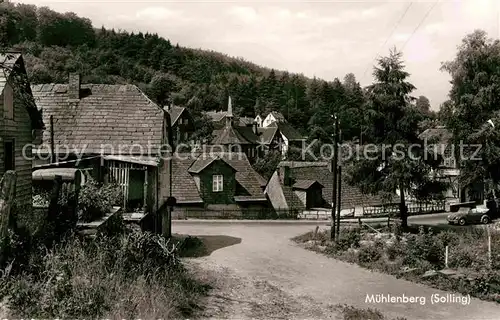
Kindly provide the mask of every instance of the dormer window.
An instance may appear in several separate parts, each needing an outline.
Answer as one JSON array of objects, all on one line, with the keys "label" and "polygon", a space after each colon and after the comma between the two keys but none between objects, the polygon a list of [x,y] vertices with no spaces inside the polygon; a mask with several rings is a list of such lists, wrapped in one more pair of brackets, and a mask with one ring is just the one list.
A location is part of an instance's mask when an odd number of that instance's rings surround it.
[{"label": "dormer window", "polygon": [[222,192],[223,190],[223,176],[221,175],[213,175],[213,192]]},{"label": "dormer window", "polygon": [[7,119],[14,119],[14,115],[13,90],[11,86],[7,83],[4,88],[3,96],[4,112],[4,118]]}]

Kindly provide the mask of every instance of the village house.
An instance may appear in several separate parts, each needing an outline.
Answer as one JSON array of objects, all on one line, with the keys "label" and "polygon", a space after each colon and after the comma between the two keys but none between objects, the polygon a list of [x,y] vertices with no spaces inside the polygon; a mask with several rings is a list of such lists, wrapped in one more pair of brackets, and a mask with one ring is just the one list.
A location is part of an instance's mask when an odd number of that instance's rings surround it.
[{"label": "village house", "polygon": [[0,55],[0,67],[2,71],[0,75],[1,108],[0,125],[0,177],[4,175],[7,170],[16,170],[17,177],[15,194],[16,204],[21,207],[22,212],[30,214],[32,207],[32,144],[37,143],[44,126],[41,115],[35,105],[28,80],[22,54],[13,52]]},{"label": "village house", "polygon": [[263,192],[266,182],[252,167],[245,154],[241,153],[234,153],[211,151],[194,153],[177,154],[173,157],[172,168],[173,188],[172,192],[177,201],[173,216],[178,218],[193,217],[208,217],[235,216],[239,217],[260,212],[268,212],[271,207]]},{"label": "village house", "polygon": [[181,143],[186,143],[190,142],[193,134],[195,130],[193,118],[191,116],[188,110],[184,107],[176,106],[172,104],[164,108],[170,115],[172,129],[173,141],[177,146]]},{"label": "village house", "polygon": [[[306,162],[282,161],[275,172],[270,179],[264,191],[277,213],[294,212],[305,218],[309,213],[326,218],[330,215],[330,211],[332,203],[333,175],[330,164],[326,162]],[[343,176],[341,186],[341,215],[362,215],[372,207],[381,206],[385,204],[382,198],[377,196],[363,194],[357,187],[351,186],[347,183]]]},{"label": "village house", "polygon": [[37,151],[37,159],[36,168],[67,167],[76,167],[89,170],[89,175],[100,181],[120,184],[124,196],[125,210],[133,211],[154,212],[165,202],[168,196],[169,173],[165,147],[171,143],[170,122],[170,114],[150,100],[143,92],[133,85],[81,84],[80,74],[69,74],[69,84],[51,84],[33,85],[32,90],[37,106],[42,112],[47,127],[43,134],[43,144]]},{"label": "village house", "polygon": [[[203,113],[208,117],[209,118],[210,118],[213,124],[215,130],[221,129],[225,127],[226,121],[226,116],[228,115],[228,111],[208,111]],[[233,119],[234,123],[240,126],[244,127],[248,126],[252,126],[254,122],[254,119],[250,117],[235,117],[231,111],[231,115],[230,115]]]},{"label": "village house", "polygon": [[459,147],[455,148],[452,143],[453,134],[444,126],[437,126],[439,127],[427,129],[420,134],[419,137],[428,148],[429,151],[434,155],[442,157],[442,162],[439,167],[434,173],[436,178],[449,184],[449,188],[445,191],[445,195],[447,202],[451,203],[455,202],[482,201],[484,197],[483,193],[483,185],[475,185],[463,186],[459,184],[460,168],[460,163],[456,159],[456,153]]},{"label": "village house", "polygon": [[290,146],[301,147],[304,139],[301,135],[282,118],[277,113],[269,119],[279,119],[279,122],[271,122],[265,127],[259,126],[258,122],[254,119],[252,124],[243,126],[239,125],[235,125],[232,109],[231,97],[229,98],[228,109],[224,116],[225,124],[224,128],[218,130],[214,130],[212,144],[225,146],[227,151],[232,151],[239,150],[245,153],[251,161],[273,150],[280,152],[285,158]]}]

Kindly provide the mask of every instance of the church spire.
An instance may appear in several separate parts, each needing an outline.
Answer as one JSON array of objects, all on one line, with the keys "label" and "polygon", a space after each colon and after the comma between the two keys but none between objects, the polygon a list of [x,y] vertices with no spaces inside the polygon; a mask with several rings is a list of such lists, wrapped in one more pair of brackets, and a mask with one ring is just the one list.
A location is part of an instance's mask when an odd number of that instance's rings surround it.
[{"label": "church spire", "polygon": [[229,96],[228,101],[228,107],[226,117],[226,125],[228,126],[232,126],[233,122],[233,118],[232,103],[231,96]]}]

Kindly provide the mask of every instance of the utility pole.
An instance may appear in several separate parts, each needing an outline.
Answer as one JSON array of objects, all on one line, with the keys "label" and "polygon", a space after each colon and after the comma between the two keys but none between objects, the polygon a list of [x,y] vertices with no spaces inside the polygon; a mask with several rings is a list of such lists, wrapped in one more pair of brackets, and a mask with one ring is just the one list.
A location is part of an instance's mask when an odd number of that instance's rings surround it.
[{"label": "utility pole", "polygon": [[337,239],[340,239],[340,223],[341,203],[341,190],[342,182],[341,184],[342,179],[341,174],[341,167],[339,164],[338,169],[338,190],[337,209],[337,222],[336,226],[337,230],[336,233]]},{"label": "utility pole", "polygon": [[331,240],[335,241],[335,222],[336,218],[335,215],[337,199],[337,174],[338,152],[338,119],[336,115],[332,115],[335,121],[335,133],[333,139],[333,159],[331,164],[331,168],[333,175],[332,179],[333,184],[332,189],[332,203],[331,216],[332,220],[331,229]]}]

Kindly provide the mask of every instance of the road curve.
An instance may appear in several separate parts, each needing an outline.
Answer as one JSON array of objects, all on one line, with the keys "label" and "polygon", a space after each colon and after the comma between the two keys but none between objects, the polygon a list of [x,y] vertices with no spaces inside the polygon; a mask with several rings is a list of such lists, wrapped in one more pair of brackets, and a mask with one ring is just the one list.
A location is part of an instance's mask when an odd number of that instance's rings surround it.
[{"label": "road curve", "polygon": [[[467,306],[455,303],[431,304],[431,295],[436,294],[447,295],[445,292],[383,274],[371,271],[306,250],[293,243],[289,238],[314,229],[314,225],[288,224],[247,224],[243,222],[227,223],[179,223],[173,222],[173,233],[196,235],[224,235],[241,238],[241,243],[214,251],[210,256],[196,259],[203,265],[216,265],[245,280],[251,279],[280,290],[282,297],[280,302],[284,305],[307,301],[311,310],[328,310],[332,305],[343,304],[353,305],[362,308],[377,308],[387,316],[421,320],[447,319],[460,320],[500,320],[500,304],[473,299]],[[365,302],[368,294],[389,294],[393,296],[413,296],[426,298],[425,306],[418,303],[385,303],[375,304]],[[225,314],[230,318],[236,317],[244,318],[244,314],[240,309],[239,313]],[[309,318],[324,318],[324,312],[313,314],[309,313]],[[260,318],[266,315],[254,316]]]}]

